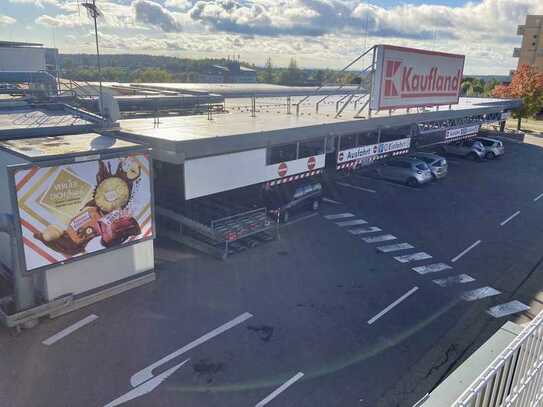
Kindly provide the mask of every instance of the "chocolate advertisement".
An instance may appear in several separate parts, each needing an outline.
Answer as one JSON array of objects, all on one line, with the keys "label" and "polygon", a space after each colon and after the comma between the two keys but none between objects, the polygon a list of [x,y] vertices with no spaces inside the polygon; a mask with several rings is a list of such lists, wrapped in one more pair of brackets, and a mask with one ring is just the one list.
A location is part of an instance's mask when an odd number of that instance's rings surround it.
[{"label": "chocolate advertisement", "polygon": [[47,167],[36,166],[15,172],[15,183],[26,265],[28,271],[33,270],[106,249],[118,247],[144,239],[153,237],[153,223],[151,203],[151,190],[149,168],[149,159],[146,154],[136,154],[123,157]]}]

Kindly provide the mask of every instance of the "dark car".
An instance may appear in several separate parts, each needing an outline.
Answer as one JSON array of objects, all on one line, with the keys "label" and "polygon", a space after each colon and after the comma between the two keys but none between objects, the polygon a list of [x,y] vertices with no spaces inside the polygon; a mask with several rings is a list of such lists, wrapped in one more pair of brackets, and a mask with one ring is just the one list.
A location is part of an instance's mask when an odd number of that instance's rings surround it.
[{"label": "dark car", "polygon": [[263,189],[263,200],[265,205],[270,212],[278,217],[281,222],[288,222],[292,212],[304,209],[316,211],[319,207],[322,199],[322,186],[320,182],[310,181],[297,182],[289,183]]}]

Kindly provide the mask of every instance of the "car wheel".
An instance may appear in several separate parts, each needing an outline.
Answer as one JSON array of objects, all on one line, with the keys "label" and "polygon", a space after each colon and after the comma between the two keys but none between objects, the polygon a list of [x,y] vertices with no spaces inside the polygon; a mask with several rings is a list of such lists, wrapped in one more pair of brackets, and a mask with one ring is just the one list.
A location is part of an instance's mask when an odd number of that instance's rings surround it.
[{"label": "car wheel", "polygon": [[406,184],[409,186],[414,187],[419,185],[418,181],[414,178],[408,178]]},{"label": "car wheel", "polygon": [[317,211],[319,208],[320,204],[319,200],[314,200],[316,201],[313,201],[312,205],[312,209],[313,211]]},{"label": "car wheel", "polygon": [[492,152],[490,151],[485,154],[485,158],[489,160],[492,160],[496,158],[496,155]]}]

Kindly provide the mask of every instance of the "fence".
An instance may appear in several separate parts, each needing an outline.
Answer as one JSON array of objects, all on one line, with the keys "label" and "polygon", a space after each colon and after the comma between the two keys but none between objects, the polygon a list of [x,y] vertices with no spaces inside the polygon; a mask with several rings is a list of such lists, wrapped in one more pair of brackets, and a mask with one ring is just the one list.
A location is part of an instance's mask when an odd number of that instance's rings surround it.
[{"label": "fence", "polygon": [[543,311],[526,326],[522,332],[512,342],[454,403],[452,407],[533,407],[541,405],[543,398]]}]

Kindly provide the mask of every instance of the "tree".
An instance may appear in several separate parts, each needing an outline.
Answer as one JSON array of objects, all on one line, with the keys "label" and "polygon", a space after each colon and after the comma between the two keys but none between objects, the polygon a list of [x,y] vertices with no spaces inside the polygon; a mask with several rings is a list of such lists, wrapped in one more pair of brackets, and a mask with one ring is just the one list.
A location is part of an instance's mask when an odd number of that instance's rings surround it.
[{"label": "tree", "polygon": [[273,83],[273,67],[271,59],[272,58],[268,58],[265,65],[264,82],[269,83]]},{"label": "tree", "polygon": [[291,85],[298,84],[302,81],[303,77],[302,71],[298,68],[296,60],[293,58],[291,58],[288,68],[285,71],[281,72],[280,79],[281,84]]},{"label": "tree", "polygon": [[161,68],[146,68],[137,73],[134,79],[135,82],[164,83],[167,82],[172,82],[174,79],[172,75],[167,71]]},{"label": "tree", "polygon": [[514,112],[514,116],[518,119],[517,128],[519,131],[521,127],[521,121],[523,117],[532,117],[541,111],[543,104],[543,73],[538,73],[533,66],[525,65],[521,65],[514,74],[509,85],[499,85],[494,88],[493,96],[505,98],[518,98],[522,100],[522,107],[518,109]]}]

